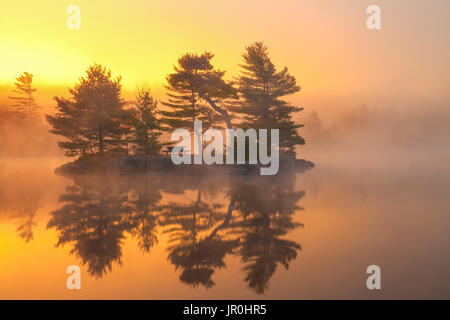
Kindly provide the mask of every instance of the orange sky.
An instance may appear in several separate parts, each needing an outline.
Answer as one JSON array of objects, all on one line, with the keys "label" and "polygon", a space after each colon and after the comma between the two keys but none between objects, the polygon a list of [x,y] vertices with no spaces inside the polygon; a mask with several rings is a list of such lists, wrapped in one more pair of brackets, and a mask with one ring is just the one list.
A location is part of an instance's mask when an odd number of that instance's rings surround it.
[{"label": "orange sky", "polygon": [[[305,104],[333,103],[333,97],[356,100],[361,104],[386,99],[417,101],[450,102],[448,90],[450,64],[449,19],[450,2],[443,0],[426,1],[415,0],[377,1],[353,0],[340,1],[332,0],[238,0],[69,0],[26,0],[2,2],[0,13],[0,89],[12,84],[14,78],[24,71],[34,73],[37,88],[48,97],[65,93],[47,90],[49,86],[71,86],[91,63],[98,62],[111,68],[114,75],[122,74],[125,91],[133,91],[138,86],[146,86],[159,93],[166,75],[170,73],[178,57],[185,52],[209,50],[216,54],[215,65],[228,71],[228,77],[236,76],[244,47],[252,41],[261,40],[268,45],[273,59],[277,66],[288,66],[303,88],[299,96]],[[382,15],[382,30],[370,32],[366,27],[366,7],[371,4],[379,4]],[[81,7],[81,30],[69,30],[66,26],[67,8],[71,3]],[[3,92],[0,98],[8,95]]]}]

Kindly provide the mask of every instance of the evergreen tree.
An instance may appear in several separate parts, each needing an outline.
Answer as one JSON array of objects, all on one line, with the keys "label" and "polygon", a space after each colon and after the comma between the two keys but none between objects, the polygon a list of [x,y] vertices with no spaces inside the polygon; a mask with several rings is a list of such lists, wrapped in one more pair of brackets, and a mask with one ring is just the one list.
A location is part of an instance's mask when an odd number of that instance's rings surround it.
[{"label": "evergreen tree", "polygon": [[170,130],[181,128],[191,129],[195,120],[202,120],[204,130],[216,125],[225,119],[228,126],[229,120],[225,110],[216,105],[216,101],[234,95],[233,87],[222,79],[225,72],[214,69],[211,59],[215,56],[207,51],[201,55],[188,53],[182,56],[178,61],[178,66],[174,67],[175,71],[167,77],[168,84],[166,87],[169,100],[162,104],[170,109],[167,111],[161,111],[165,122],[169,127]]},{"label": "evergreen tree", "polygon": [[167,111],[160,111],[164,118],[165,123],[169,126],[171,130],[179,128],[193,128],[193,124],[195,120],[200,120],[201,114],[200,110],[203,106],[200,104],[198,94],[198,75],[213,69],[213,67],[210,62],[213,56],[211,53],[206,52],[200,55],[187,53],[178,59],[178,65],[173,68],[175,72],[167,76],[167,84],[165,87],[167,91],[168,101],[162,104],[170,109]]},{"label": "evergreen tree", "polygon": [[15,109],[11,112],[19,118],[22,119],[28,118],[36,114],[36,104],[34,99],[33,94],[37,90],[34,88],[32,88],[33,75],[25,71],[21,76],[16,78],[15,87],[13,91],[16,95],[7,97],[13,101],[12,107]]},{"label": "evergreen tree", "polygon": [[323,127],[321,119],[320,119],[318,114],[317,111],[313,110],[315,111],[310,112],[307,120],[306,121],[307,125],[308,123],[309,130],[315,134],[319,134],[323,129]]},{"label": "evergreen tree", "polygon": [[307,140],[312,142],[309,147],[328,145],[330,141],[330,134],[323,124],[317,112],[318,111],[311,111],[305,121],[305,127],[304,134]]},{"label": "evergreen tree", "polygon": [[280,129],[280,150],[286,152],[295,156],[295,146],[304,144],[304,139],[299,135],[297,131],[302,125],[296,124],[292,118],[292,113],[304,110],[300,108],[291,105],[282,99],[284,96],[298,92],[300,88],[297,84],[295,78],[289,74],[286,67],[278,72],[269,57],[267,48],[262,42],[256,42],[246,48],[246,52],[243,55],[244,62],[241,66],[242,70],[241,74],[238,79],[239,93],[242,99],[238,104],[231,108],[242,120],[241,127],[245,128],[264,129]]},{"label": "evergreen tree", "polygon": [[111,71],[98,64],[94,64],[87,69],[85,77],[81,77],[78,83],[69,91],[71,95],[69,99],[55,97],[57,104],[57,113],[53,115],[46,115],[47,120],[53,128],[50,132],[65,137],[64,141],[59,141],[59,146],[66,150],[66,156],[80,156],[90,153],[109,151],[123,151],[127,142],[123,137],[130,132],[130,125],[131,113],[124,109],[124,103],[121,97],[121,78],[111,79]]},{"label": "evergreen tree", "polygon": [[134,114],[133,125],[135,129],[134,136],[134,142],[137,146],[138,153],[149,155],[153,155],[158,154],[162,146],[159,140],[161,133],[161,121],[157,117],[157,112],[158,102],[152,97],[149,90],[140,90],[138,93],[134,110]]}]

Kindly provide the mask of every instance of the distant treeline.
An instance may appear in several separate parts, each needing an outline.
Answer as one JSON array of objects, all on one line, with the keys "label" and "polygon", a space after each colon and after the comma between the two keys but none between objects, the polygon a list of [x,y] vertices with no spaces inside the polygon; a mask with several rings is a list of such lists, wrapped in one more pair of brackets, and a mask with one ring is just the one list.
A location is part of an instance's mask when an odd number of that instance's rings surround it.
[{"label": "distant treeline", "polygon": [[448,146],[448,138],[450,134],[450,110],[434,105],[414,109],[408,105],[386,106],[381,108],[361,106],[341,111],[339,115],[328,122],[323,122],[317,111],[309,111],[301,121],[305,124],[302,134],[308,143],[297,150],[302,153],[302,157],[313,159],[318,166],[325,164],[334,164],[351,166],[358,165],[373,165],[389,167],[404,166],[424,167],[429,168],[446,167],[450,158],[450,150]]}]

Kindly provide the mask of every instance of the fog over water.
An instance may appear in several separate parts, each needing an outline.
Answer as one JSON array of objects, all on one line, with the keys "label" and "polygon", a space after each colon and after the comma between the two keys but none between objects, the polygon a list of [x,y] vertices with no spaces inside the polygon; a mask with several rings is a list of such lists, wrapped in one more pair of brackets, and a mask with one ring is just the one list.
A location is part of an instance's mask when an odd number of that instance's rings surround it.
[{"label": "fog over water", "polygon": [[[449,112],[436,109],[417,110],[411,113],[366,107],[356,107],[328,121],[322,121],[320,109],[315,117],[310,110],[304,110],[302,132],[308,143],[297,149],[299,156],[315,163],[317,168],[290,178],[257,177],[253,179],[155,175],[62,177],[54,174],[54,169],[68,160],[58,154],[55,140],[39,126],[32,128],[2,122],[2,141],[9,141],[3,145],[0,163],[0,272],[2,277],[1,298],[347,298],[449,298],[450,280],[448,272],[450,265],[449,243],[450,207],[448,192],[450,187],[449,154]],[[65,268],[72,264],[81,265],[83,277],[83,290],[75,293],[65,289]],[[365,286],[367,265],[378,264],[382,271],[382,291],[373,294]]]}]

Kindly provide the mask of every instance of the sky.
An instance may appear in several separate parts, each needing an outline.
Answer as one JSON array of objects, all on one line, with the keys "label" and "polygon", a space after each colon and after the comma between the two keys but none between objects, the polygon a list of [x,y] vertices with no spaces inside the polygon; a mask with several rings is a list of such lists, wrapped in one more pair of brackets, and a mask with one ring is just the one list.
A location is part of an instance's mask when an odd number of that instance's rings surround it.
[{"label": "sky", "polygon": [[[245,46],[255,41],[262,41],[268,46],[272,59],[278,68],[287,66],[303,89],[292,99],[308,106],[331,105],[338,101],[366,104],[381,104],[388,102],[449,105],[450,95],[448,88],[450,64],[450,1],[442,0],[423,1],[419,0],[276,0],[126,0],[41,0],[1,1],[0,9],[0,98],[6,96],[15,78],[24,71],[34,74],[35,84],[40,94],[46,98],[67,93],[67,88],[73,85],[90,64],[95,62],[105,65],[112,70],[113,75],[121,75],[124,91],[133,92],[139,87],[148,87],[161,96],[166,75],[170,73],[179,56],[186,52],[202,52],[206,50],[215,54],[214,66],[227,71],[227,78],[231,79],[239,73],[239,65]],[[368,30],[366,26],[367,15],[366,8],[374,3],[381,8],[381,30]],[[77,4],[81,10],[81,29],[69,30],[66,25],[68,5]]]}]

